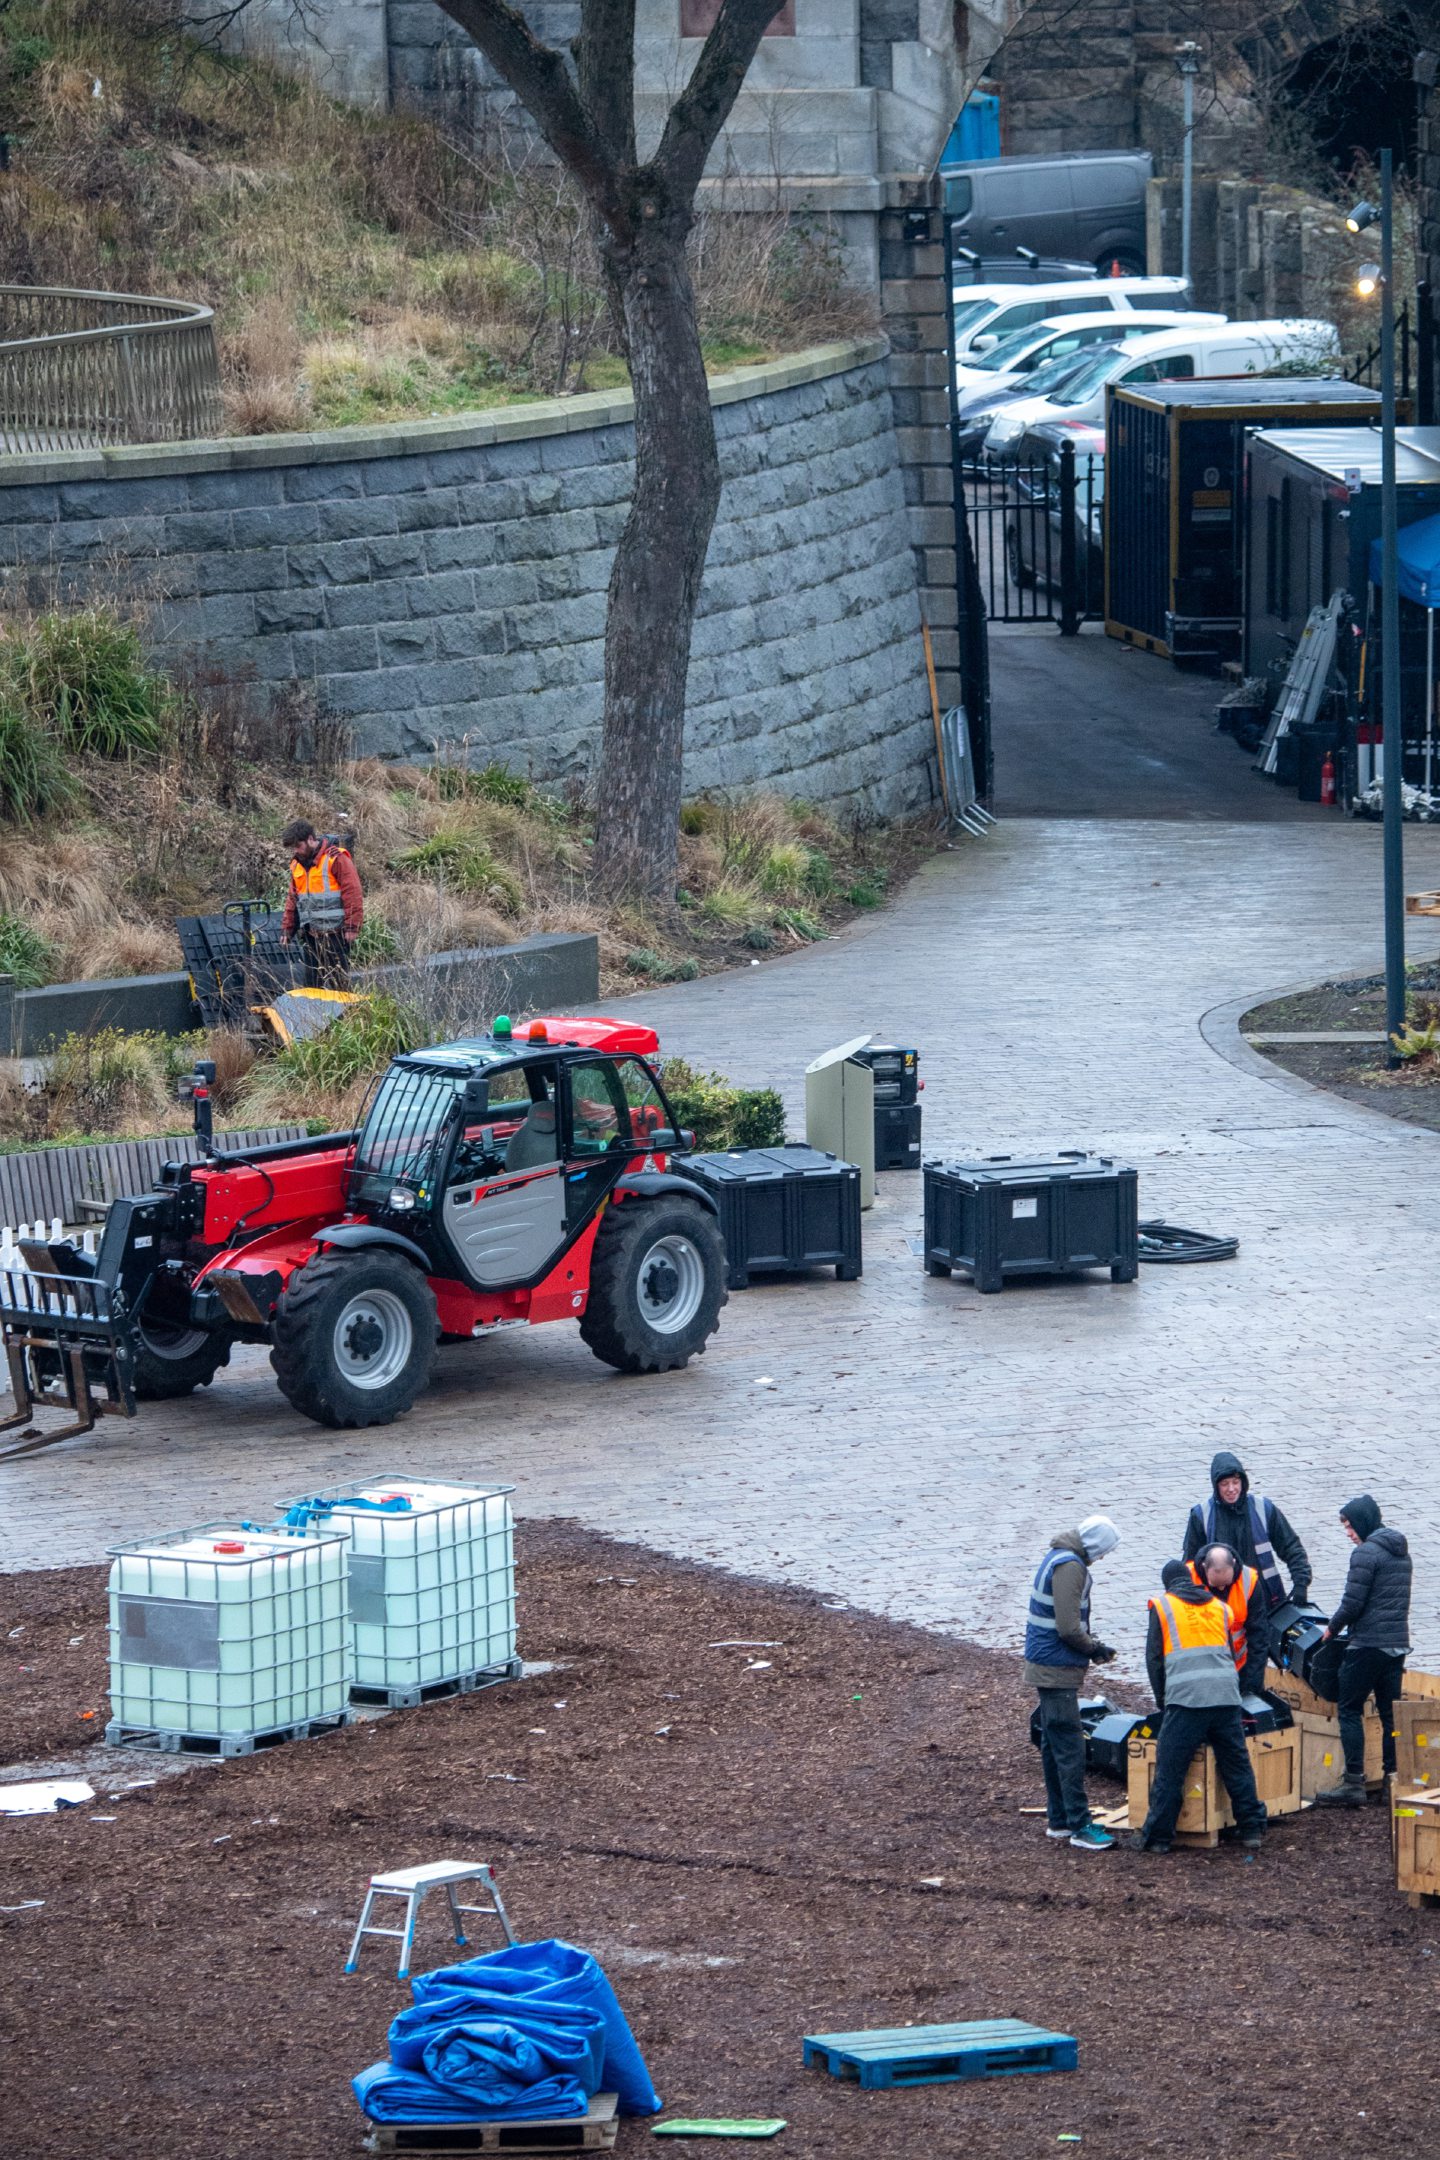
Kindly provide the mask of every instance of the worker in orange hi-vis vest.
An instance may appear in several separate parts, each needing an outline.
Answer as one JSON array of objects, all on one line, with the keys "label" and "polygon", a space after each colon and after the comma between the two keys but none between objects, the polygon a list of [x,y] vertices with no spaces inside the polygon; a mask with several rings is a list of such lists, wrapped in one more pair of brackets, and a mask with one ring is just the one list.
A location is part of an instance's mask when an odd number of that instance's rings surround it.
[{"label": "worker in orange hi-vis vest", "polygon": [[287,948],[298,935],[306,951],[306,987],[345,989],[349,986],[350,950],[364,923],[363,888],[348,849],[336,835],[320,835],[307,820],[295,820],[285,828],[280,838],[291,854],[290,885],[281,924],[281,944]]},{"label": "worker in orange hi-vis vest", "polygon": [[1229,1609],[1202,1583],[1196,1584],[1184,1562],[1172,1559],[1162,1569],[1162,1592],[1150,1600],[1147,1672],[1162,1715],[1148,1817],[1131,1845],[1150,1853],[1170,1853],[1191,1761],[1202,1747],[1211,1746],[1247,1852],[1259,1852],[1264,1842],[1267,1809],[1260,1800],[1243,1730],[1239,1683]]}]

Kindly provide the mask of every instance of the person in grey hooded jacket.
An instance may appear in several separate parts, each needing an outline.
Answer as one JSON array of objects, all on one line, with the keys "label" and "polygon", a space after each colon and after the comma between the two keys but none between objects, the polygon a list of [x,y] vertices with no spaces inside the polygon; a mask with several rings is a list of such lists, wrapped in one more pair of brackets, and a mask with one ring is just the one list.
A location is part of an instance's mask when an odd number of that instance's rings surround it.
[{"label": "person in grey hooded jacket", "polygon": [[1341,1521],[1353,1547],[1345,1589],[1326,1630],[1326,1636],[1346,1636],[1347,1646],[1340,1666],[1338,1713],[1345,1768],[1342,1783],[1316,1792],[1317,1804],[1364,1806],[1367,1796],[1364,1760],[1364,1711],[1372,1693],[1382,1728],[1384,1771],[1395,1771],[1394,1703],[1400,1692],[1404,1663],[1409,1647],[1409,1615],[1413,1566],[1405,1536],[1384,1524],[1380,1508],[1370,1494],[1361,1494],[1340,1509]]},{"label": "person in grey hooded jacket", "polygon": [[1036,1571],[1029,1595],[1024,1648],[1025,1679],[1038,1689],[1041,1751],[1047,1798],[1048,1836],[1086,1851],[1112,1848],[1115,1839],[1092,1821],[1085,1786],[1085,1737],[1079,1711],[1079,1693],[1091,1661],[1105,1663],[1117,1654],[1090,1631],[1091,1565],[1119,1544],[1119,1531],[1107,1516],[1093,1516],[1053,1538]]}]

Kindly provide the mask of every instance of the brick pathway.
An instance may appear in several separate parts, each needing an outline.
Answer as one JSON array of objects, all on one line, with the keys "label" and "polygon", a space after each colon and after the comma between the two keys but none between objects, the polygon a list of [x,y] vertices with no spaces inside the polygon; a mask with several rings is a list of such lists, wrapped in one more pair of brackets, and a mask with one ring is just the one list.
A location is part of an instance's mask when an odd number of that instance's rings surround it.
[{"label": "brick pathway", "polygon": [[[1222,1059],[1200,1036],[1200,1018],[1214,1006],[1362,964],[1379,946],[1379,831],[1358,826],[1039,822],[1008,824],[930,865],[896,906],[852,936],[789,961],[648,994],[633,1005],[691,1060],[783,1087],[798,1128],[806,1059],[869,1026],[923,1046],[927,1153],[1093,1146],[1139,1164],[1143,1212],[1241,1235],[1236,1264],[1143,1271],[1139,1285],[1032,1283],[991,1298],[924,1276],[908,1242],[918,1232],[919,1179],[891,1175],[867,1224],[865,1279],[751,1290],[732,1299],[711,1352],[683,1374],[638,1381],[611,1376],[560,1326],[443,1353],[439,1384],[407,1422],[376,1435],[329,1435],[293,1415],[276,1394],[262,1353],[243,1352],[210,1392],[5,1470],[0,1555],[8,1568],[92,1561],[110,1540],[240,1512],[368,1470],[404,1469],[513,1481],[523,1513],[575,1515],[600,1528],[1000,1643],[1015,1641],[1021,1586],[1051,1530],[1096,1507],[1115,1513],[1125,1544],[1100,1573],[1096,1620],[1137,1669],[1146,1596],[1218,1445],[1237,1447],[1310,1541],[1324,1593],[1337,1591],[1347,1554],[1335,1514],[1340,1500],[1368,1486],[1417,1546],[1416,1643],[1440,1657],[1440,1493],[1430,1459],[1440,1139]],[[1410,884],[1440,884],[1440,834],[1409,828]],[[1434,950],[1438,926],[1414,926],[1414,951]]]}]

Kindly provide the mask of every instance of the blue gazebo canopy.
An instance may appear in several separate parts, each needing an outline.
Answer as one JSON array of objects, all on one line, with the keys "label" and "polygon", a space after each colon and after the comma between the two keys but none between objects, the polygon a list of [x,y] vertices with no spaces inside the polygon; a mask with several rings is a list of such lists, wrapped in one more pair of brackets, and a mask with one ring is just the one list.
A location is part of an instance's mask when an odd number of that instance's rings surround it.
[{"label": "blue gazebo canopy", "polygon": [[[1420,520],[1403,528],[1397,536],[1400,596],[1431,610],[1440,609],[1440,514]],[[1371,582],[1382,585],[1382,545],[1377,537],[1371,544],[1369,567]]]}]

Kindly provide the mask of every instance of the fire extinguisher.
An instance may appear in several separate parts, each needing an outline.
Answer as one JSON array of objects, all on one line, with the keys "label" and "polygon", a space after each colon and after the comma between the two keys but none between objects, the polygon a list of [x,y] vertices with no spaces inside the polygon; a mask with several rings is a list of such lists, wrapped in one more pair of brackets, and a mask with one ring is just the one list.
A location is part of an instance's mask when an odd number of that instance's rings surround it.
[{"label": "fire extinguisher", "polygon": [[1320,801],[1322,805],[1334,806],[1336,801],[1336,774],[1333,754],[1327,750],[1322,766],[1320,785]]}]

